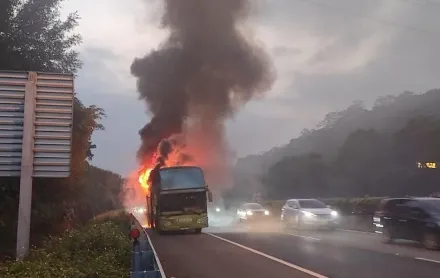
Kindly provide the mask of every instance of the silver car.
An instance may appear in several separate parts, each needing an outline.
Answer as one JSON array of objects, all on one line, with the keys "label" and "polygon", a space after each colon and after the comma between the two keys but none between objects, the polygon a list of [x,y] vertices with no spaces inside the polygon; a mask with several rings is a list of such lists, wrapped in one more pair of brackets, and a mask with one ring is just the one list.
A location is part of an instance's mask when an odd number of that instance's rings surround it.
[{"label": "silver car", "polygon": [[260,204],[256,203],[246,203],[242,205],[241,205],[237,211],[237,217],[240,222],[247,221],[253,221],[264,220],[268,219],[268,216],[270,216],[270,212],[266,209]]},{"label": "silver car", "polygon": [[316,199],[288,199],[282,208],[281,215],[281,220],[285,227],[306,228],[328,228],[332,229],[336,228],[338,221],[338,215],[337,211],[330,209],[327,205],[320,201]]}]

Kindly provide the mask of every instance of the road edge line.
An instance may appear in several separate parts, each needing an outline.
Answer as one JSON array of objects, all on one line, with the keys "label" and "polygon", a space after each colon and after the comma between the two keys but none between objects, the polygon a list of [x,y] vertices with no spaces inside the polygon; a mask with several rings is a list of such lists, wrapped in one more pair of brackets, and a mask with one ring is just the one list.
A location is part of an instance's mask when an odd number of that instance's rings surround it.
[{"label": "road edge line", "polygon": [[426,261],[429,262],[440,264],[440,261],[435,260],[431,259],[424,258],[420,257],[415,257],[416,260]]},{"label": "road edge line", "polygon": [[210,233],[204,233],[206,234],[223,241],[227,242],[236,246],[264,257],[289,267],[317,278],[330,278],[328,277],[320,274],[293,264],[280,259],[251,248],[240,244],[235,242],[221,237]]},{"label": "road edge line", "polygon": [[148,241],[150,245],[156,260],[157,266],[158,264],[159,271],[161,274],[162,278],[166,278],[166,276],[162,266],[159,258],[153,244],[151,239],[149,235],[148,234],[147,230],[144,227],[143,229],[144,231],[147,236]]},{"label": "road edge line", "polygon": [[378,235],[375,233],[371,232],[359,231],[355,230],[343,229],[336,229],[339,231],[347,232],[356,233],[365,234],[374,235]]},{"label": "road edge line", "polygon": [[320,241],[323,240],[319,238],[306,236],[294,234],[295,233],[279,232],[281,234],[297,237],[301,238],[308,239],[316,241]]}]

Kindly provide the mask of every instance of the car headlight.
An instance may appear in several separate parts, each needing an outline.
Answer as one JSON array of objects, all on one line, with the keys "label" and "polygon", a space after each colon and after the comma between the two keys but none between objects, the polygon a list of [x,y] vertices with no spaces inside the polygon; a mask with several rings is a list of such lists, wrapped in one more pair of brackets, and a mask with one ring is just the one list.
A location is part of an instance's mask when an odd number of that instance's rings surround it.
[{"label": "car headlight", "polygon": [[254,214],[253,213],[252,211],[247,211],[246,214],[250,216]]},{"label": "car headlight", "polygon": [[216,207],[218,208],[215,208],[216,213],[217,212],[220,212],[220,208]]},{"label": "car headlight", "polygon": [[264,213],[267,217],[269,214],[270,214],[268,210],[265,210]]},{"label": "car headlight", "polygon": [[307,217],[312,217],[316,215],[312,213],[307,211],[302,211],[303,214]]},{"label": "car headlight", "polygon": [[333,217],[337,217],[338,216],[338,212],[336,211],[332,211],[331,214]]}]

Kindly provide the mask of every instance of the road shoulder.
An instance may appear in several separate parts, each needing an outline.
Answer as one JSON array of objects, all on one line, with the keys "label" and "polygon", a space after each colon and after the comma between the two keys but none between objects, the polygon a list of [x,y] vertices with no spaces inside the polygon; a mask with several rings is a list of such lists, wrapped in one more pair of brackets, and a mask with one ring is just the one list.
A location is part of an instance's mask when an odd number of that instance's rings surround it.
[{"label": "road shoulder", "polygon": [[265,278],[269,277],[286,278],[308,278],[313,277],[308,274],[255,253],[224,241],[207,234],[194,235],[190,234],[180,235],[157,235],[149,233],[151,240],[155,248],[165,273],[167,277],[186,278],[206,278],[242,277]]}]

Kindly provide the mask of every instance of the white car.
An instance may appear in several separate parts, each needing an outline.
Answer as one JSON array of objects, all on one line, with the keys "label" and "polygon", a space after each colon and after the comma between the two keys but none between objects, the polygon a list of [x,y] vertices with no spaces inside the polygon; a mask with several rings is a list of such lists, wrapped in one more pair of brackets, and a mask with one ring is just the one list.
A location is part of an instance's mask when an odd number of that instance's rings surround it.
[{"label": "white car", "polygon": [[329,208],[326,204],[316,199],[288,199],[282,208],[281,215],[281,220],[285,227],[308,228],[323,228],[336,229],[338,222],[338,212]]},{"label": "white car", "polygon": [[246,203],[242,205],[241,205],[237,211],[237,217],[240,222],[245,221],[253,221],[264,220],[268,219],[268,216],[270,216],[270,212],[266,209],[260,204],[256,203]]}]

